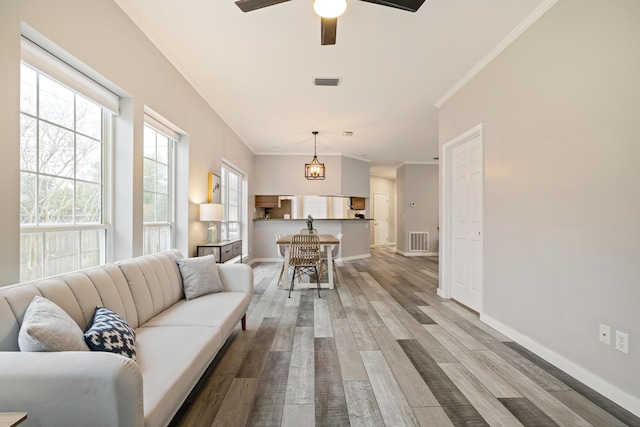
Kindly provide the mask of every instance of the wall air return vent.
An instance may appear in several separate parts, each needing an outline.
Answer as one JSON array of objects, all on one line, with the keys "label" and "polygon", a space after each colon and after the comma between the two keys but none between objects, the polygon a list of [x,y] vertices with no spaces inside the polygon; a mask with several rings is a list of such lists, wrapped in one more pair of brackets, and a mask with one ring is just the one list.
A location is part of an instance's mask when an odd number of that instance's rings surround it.
[{"label": "wall air return vent", "polygon": [[341,82],[341,78],[314,78],[314,85],[317,86],[339,86]]},{"label": "wall air return vent", "polygon": [[429,232],[409,232],[409,252],[422,251],[429,251]]}]

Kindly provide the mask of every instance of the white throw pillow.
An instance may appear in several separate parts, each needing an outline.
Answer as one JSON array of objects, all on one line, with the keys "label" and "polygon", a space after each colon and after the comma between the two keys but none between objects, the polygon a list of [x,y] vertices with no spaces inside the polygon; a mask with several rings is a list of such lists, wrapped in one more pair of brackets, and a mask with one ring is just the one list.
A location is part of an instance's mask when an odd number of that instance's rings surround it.
[{"label": "white throw pillow", "polygon": [[177,259],[177,261],[183,281],[183,286],[186,300],[194,299],[200,296],[225,290],[220,280],[217,264],[213,255],[208,255],[203,257]]},{"label": "white throw pillow", "polygon": [[32,352],[82,351],[90,351],[84,340],[83,332],[73,319],[62,309],[50,300],[36,295],[27,308],[19,333],[18,342],[21,351]]}]

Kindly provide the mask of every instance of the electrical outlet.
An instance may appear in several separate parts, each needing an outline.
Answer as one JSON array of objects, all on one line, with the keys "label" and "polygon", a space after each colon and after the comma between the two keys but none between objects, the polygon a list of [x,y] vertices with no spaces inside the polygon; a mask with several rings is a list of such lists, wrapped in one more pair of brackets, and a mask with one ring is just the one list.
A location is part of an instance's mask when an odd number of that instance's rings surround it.
[{"label": "electrical outlet", "polygon": [[629,353],[629,338],[628,334],[620,331],[616,331],[615,345],[616,349],[627,354]]},{"label": "electrical outlet", "polygon": [[611,328],[608,326],[603,324],[599,324],[599,338],[600,342],[605,343],[603,344],[611,345]]}]

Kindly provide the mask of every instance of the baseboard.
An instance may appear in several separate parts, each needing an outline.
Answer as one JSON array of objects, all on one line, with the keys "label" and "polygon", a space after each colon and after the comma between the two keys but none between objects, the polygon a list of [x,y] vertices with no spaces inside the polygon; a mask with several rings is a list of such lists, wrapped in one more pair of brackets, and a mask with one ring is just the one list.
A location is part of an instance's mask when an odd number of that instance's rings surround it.
[{"label": "baseboard", "polygon": [[395,251],[397,253],[407,257],[426,256],[439,256],[438,252],[417,251],[409,251],[411,252],[402,251],[396,248]]},{"label": "baseboard", "polygon": [[381,245],[370,244],[370,248],[381,247],[390,247],[395,246],[395,242],[389,242],[386,244],[379,244]]},{"label": "baseboard", "polygon": [[254,258],[247,262],[246,263],[250,265],[252,265],[256,263],[265,262],[283,262],[283,258],[277,257],[279,258]]},{"label": "baseboard", "polygon": [[517,331],[486,314],[480,314],[480,320],[542,358],[575,378],[596,391],[637,416],[640,416],[640,398],[629,394],[609,383],[600,377],[576,364],[527,336]]},{"label": "baseboard", "polygon": [[337,259],[335,260],[339,262],[346,261],[355,260],[360,259],[369,258],[372,256],[369,254],[362,254],[364,255],[359,255],[348,257],[341,257]]}]

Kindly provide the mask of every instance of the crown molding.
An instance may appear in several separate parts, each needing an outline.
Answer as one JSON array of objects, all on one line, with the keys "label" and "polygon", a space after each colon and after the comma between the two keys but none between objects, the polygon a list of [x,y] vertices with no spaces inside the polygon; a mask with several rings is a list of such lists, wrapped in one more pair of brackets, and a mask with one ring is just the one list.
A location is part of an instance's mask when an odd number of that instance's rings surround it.
[{"label": "crown molding", "polygon": [[436,108],[440,108],[445,103],[486,67],[490,63],[511,44],[552,7],[560,0],[545,0],[526,18],[517,26],[495,47],[458,82],[438,100],[434,105]]}]

